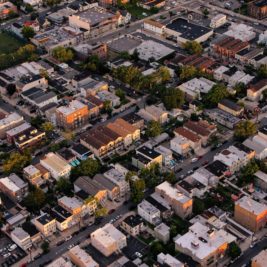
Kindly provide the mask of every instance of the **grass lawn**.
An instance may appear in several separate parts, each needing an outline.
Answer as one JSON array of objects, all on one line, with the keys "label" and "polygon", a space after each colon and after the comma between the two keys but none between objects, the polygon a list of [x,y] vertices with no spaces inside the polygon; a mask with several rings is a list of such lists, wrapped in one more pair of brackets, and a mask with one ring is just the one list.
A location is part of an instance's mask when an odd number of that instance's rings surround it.
[{"label": "grass lawn", "polygon": [[4,32],[0,32],[0,55],[2,54],[6,54],[11,53],[15,51],[24,44],[22,42],[16,38],[9,34]]},{"label": "grass lawn", "polygon": [[[145,9],[134,4],[128,3],[125,6],[126,9],[132,16],[133,17],[140,19],[144,18],[153,14],[153,11]],[[144,16],[143,13],[147,14],[147,16]]]}]

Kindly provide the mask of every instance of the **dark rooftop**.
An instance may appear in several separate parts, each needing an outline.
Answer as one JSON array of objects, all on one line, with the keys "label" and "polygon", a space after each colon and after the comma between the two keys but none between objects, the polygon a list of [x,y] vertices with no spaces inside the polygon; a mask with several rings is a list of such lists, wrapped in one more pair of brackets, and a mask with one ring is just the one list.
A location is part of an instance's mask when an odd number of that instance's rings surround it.
[{"label": "dark rooftop", "polygon": [[243,108],[234,102],[228,99],[224,99],[220,101],[220,104],[225,106],[229,108],[230,109],[237,111],[241,111]]},{"label": "dark rooftop", "polygon": [[206,169],[215,175],[219,177],[223,175],[227,170],[228,169],[227,165],[226,165],[220,161],[218,160],[214,161],[212,163],[205,167]]},{"label": "dark rooftop", "polygon": [[37,221],[43,225],[45,225],[53,220],[53,218],[48,214],[44,214],[38,218],[37,217]]},{"label": "dark rooftop", "polygon": [[31,237],[34,236],[39,233],[39,232],[35,226],[35,225],[28,221],[24,222],[22,225],[22,229],[30,235]]},{"label": "dark rooftop", "polygon": [[127,217],[124,220],[124,222],[132,227],[135,227],[141,224],[142,222],[143,224],[143,219],[138,215],[131,215]]},{"label": "dark rooftop", "polygon": [[143,146],[141,147],[136,150],[137,154],[141,153],[142,154],[148,158],[150,159],[154,159],[158,157],[159,155],[160,157],[160,153],[156,152],[154,149],[150,149],[150,148],[146,146]]}]

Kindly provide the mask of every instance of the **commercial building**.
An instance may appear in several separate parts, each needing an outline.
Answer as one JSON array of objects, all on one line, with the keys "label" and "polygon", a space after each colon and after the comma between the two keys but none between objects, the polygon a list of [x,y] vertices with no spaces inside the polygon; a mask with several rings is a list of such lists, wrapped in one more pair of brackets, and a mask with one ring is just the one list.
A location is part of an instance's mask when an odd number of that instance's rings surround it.
[{"label": "commercial building", "polygon": [[45,237],[53,235],[56,231],[56,220],[49,215],[50,214],[45,213],[36,218],[32,221],[33,223],[36,227]]},{"label": "commercial building", "polygon": [[230,243],[236,240],[236,237],[221,229],[219,230],[209,228],[209,227],[198,222],[197,222],[190,227],[188,232],[175,240],[175,249],[191,257],[194,261],[198,262],[202,266],[216,266],[219,259],[224,256]]},{"label": "commercial building", "polygon": [[25,251],[26,251],[32,247],[32,242],[29,234],[26,232],[21,228],[16,227],[10,234],[10,236],[13,242],[15,242],[19,247]]},{"label": "commercial building", "polygon": [[145,19],[143,26],[144,24],[144,30],[151,32],[152,32],[159,35],[163,35],[165,27],[164,25],[159,22],[155,21],[156,20],[147,19],[146,21]]},{"label": "commercial building", "polygon": [[76,246],[72,248],[68,251],[68,255],[70,259],[75,265],[75,266],[82,267],[99,267],[99,264],[86,252],[77,245],[78,246]]},{"label": "commercial building", "polygon": [[143,146],[136,149],[136,153],[133,157],[132,155],[132,164],[139,169],[145,168],[149,168],[155,164],[159,164],[160,168],[162,166],[162,162],[163,158],[161,154],[157,152],[153,149],[150,149],[150,148],[146,146]]},{"label": "commercial building", "polygon": [[251,263],[251,267],[264,267],[266,265],[267,257],[267,250],[265,250],[267,249],[263,250],[255,256],[252,258]]},{"label": "commercial building", "polygon": [[15,174],[13,173],[8,176],[9,177],[1,178],[0,181],[0,191],[7,195],[8,196],[13,200],[16,201],[20,201],[25,197],[27,196],[28,192],[28,184],[25,182],[19,177]]},{"label": "commercial building", "polygon": [[267,206],[256,201],[246,196],[243,196],[242,198],[235,202],[234,219],[240,224],[245,227],[254,232],[256,232],[265,227],[267,220]]},{"label": "commercial building", "polygon": [[72,130],[80,127],[84,125],[88,122],[89,113],[88,106],[77,100],[73,100],[67,105],[69,106],[62,106],[57,108],[56,111],[56,116],[57,126],[62,127],[62,128]]},{"label": "commercial building", "polygon": [[233,38],[234,37],[225,37],[220,40],[214,43],[213,46],[213,50],[218,54],[221,56],[223,56],[229,58],[235,58],[235,55],[242,50],[250,47],[250,44],[247,42],[242,42],[241,40]]},{"label": "commercial building", "polygon": [[227,16],[224,14],[217,14],[216,16],[211,19],[210,27],[213,28],[218,28],[223,25],[227,22]]},{"label": "commercial building", "polygon": [[191,100],[194,99],[200,99],[202,93],[203,94],[207,94],[212,88],[215,84],[216,83],[205,78],[201,77],[202,78],[195,78],[184,83],[180,85],[179,86],[178,88],[184,92],[187,98]]},{"label": "commercial building", "polygon": [[59,156],[52,152],[51,152],[47,154],[40,160],[40,164],[50,172],[52,177],[56,180],[57,180],[62,177],[68,178],[70,174],[71,168],[71,166],[64,160]]},{"label": "commercial building", "polygon": [[242,41],[242,42],[246,42],[250,41],[256,37],[256,33],[254,32],[253,27],[244,24],[240,24],[232,23],[227,32],[223,33],[226,35]]},{"label": "commercial building", "polygon": [[253,17],[257,19],[263,19],[267,17],[267,1],[265,0],[257,0],[250,3],[249,2],[248,9],[248,14]]},{"label": "commercial building", "polygon": [[116,252],[118,252],[123,248],[127,246],[127,240],[125,235],[123,234],[111,224],[110,225],[109,223],[104,226],[103,227],[98,229],[91,234],[91,242],[92,246],[93,246],[105,256],[107,257]]},{"label": "commercial building", "polygon": [[153,225],[159,225],[161,222],[160,214],[160,210],[154,206],[149,202],[147,200],[143,200],[142,202],[138,204],[137,210],[139,215],[146,221]]},{"label": "commercial building", "polygon": [[222,99],[218,104],[218,108],[224,111],[229,113],[234,116],[240,116],[244,112],[244,108],[240,106],[236,103],[228,99]]},{"label": "commercial building", "polygon": [[177,215],[182,218],[186,218],[192,214],[192,210],[193,200],[185,195],[176,188],[174,188],[171,184],[166,181],[156,187],[155,190],[159,195],[167,201],[174,211],[176,215]]},{"label": "commercial building", "polygon": [[177,40],[178,44],[182,45],[188,41],[196,41],[200,43],[204,42],[209,39],[208,38],[212,36],[213,32],[213,30],[199,25],[194,24],[185,19],[181,18],[179,18],[172,21],[168,24],[167,24],[165,29],[165,33],[167,36],[171,36],[175,38]]},{"label": "commercial building", "polygon": [[6,136],[6,132],[11,129],[23,123],[24,121],[23,117],[17,113],[15,112],[14,112],[7,115],[3,118],[0,121],[0,139],[5,138]]},{"label": "commercial building", "polygon": [[129,234],[133,236],[137,236],[141,234],[145,227],[144,224],[144,222],[141,216],[137,215],[131,215],[127,217],[121,222],[121,227]]},{"label": "commercial building", "polygon": [[118,26],[118,16],[115,14],[110,13],[105,9],[97,6],[89,9],[83,12],[75,14],[69,16],[69,22],[70,26],[76,28],[80,28],[89,32],[89,36],[91,37],[95,37],[105,32],[113,30]]}]

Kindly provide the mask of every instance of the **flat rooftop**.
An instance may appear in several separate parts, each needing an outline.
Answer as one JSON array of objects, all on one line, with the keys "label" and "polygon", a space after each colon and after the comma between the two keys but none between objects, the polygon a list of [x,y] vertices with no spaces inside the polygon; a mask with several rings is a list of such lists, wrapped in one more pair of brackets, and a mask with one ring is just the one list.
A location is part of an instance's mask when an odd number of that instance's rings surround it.
[{"label": "flat rooftop", "polygon": [[127,51],[127,52],[132,50],[139,46],[142,42],[142,41],[136,38],[131,37],[127,36],[126,36],[113,40],[110,42],[108,44],[109,49],[110,49],[116,52],[123,52]]},{"label": "flat rooftop", "polygon": [[253,199],[248,197],[249,196],[245,196],[243,197],[237,201],[236,201],[235,205],[237,205],[250,212],[256,215],[259,215],[265,212],[266,214],[267,212],[267,206],[254,200]]},{"label": "flat rooftop", "polygon": [[174,20],[170,23],[166,25],[166,29],[167,28],[182,34],[179,36],[185,39],[191,40],[191,41],[196,39],[206,34],[211,31],[213,31],[211,29],[201,26],[188,22],[187,20],[182,18],[177,18],[179,19]]}]

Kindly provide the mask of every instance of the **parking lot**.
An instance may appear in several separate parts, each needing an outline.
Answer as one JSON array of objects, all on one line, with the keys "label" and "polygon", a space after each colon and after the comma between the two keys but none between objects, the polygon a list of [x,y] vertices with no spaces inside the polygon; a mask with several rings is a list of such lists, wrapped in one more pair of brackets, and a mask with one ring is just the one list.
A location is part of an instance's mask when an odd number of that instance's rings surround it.
[{"label": "parking lot", "polygon": [[141,253],[141,255],[143,255],[147,254],[148,250],[149,247],[146,244],[131,236],[128,238],[127,239],[127,247],[123,248],[122,250],[126,257],[127,257],[132,260],[134,260],[136,257],[137,259],[137,253]]},{"label": "parking lot", "polygon": [[5,235],[3,234],[1,234],[0,239],[0,265],[4,267],[11,266],[17,262],[21,259],[25,257],[26,253],[21,249],[10,239]]}]

